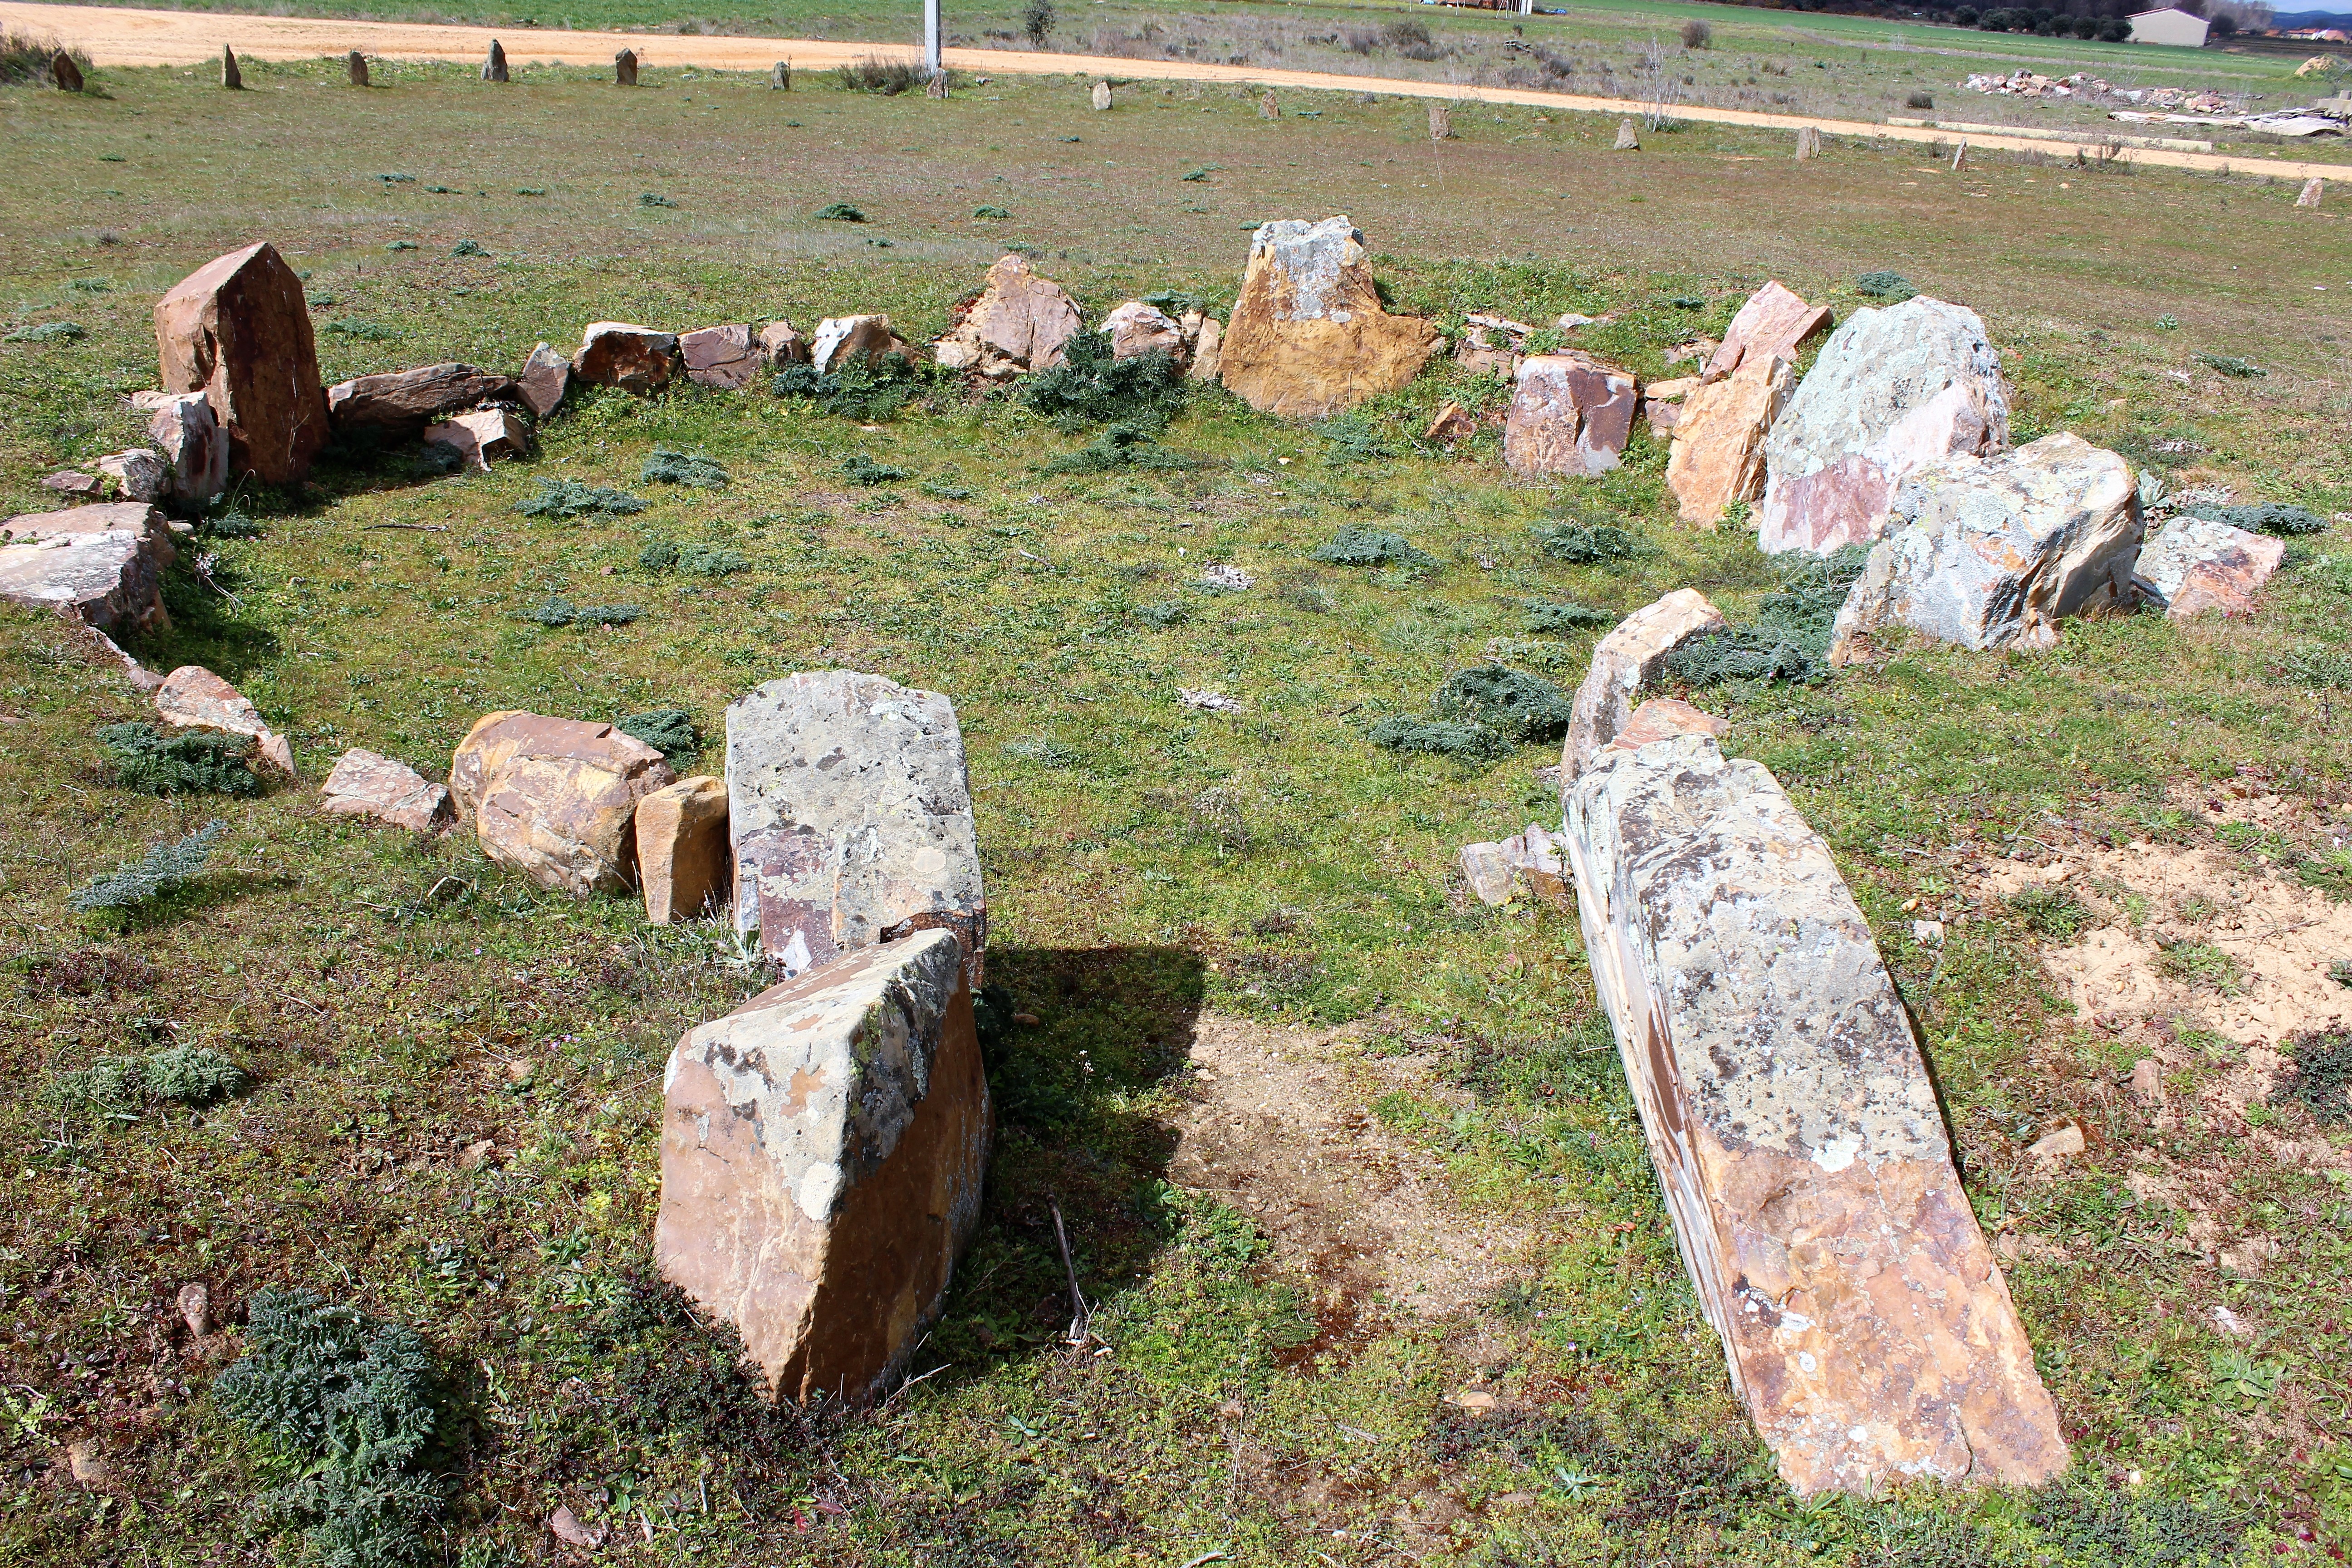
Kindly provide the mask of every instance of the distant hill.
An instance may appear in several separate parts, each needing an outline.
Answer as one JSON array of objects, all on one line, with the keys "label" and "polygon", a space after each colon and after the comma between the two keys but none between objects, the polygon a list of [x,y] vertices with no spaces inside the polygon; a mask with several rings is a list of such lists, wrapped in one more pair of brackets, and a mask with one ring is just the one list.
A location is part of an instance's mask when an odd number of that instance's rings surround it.
[{"label": "distant hill", "polygon": [[2352,14],[2315,12],[2275,13],[2270,25],[2282,32],[2317,28],[2342,28],[2352,32]]}]

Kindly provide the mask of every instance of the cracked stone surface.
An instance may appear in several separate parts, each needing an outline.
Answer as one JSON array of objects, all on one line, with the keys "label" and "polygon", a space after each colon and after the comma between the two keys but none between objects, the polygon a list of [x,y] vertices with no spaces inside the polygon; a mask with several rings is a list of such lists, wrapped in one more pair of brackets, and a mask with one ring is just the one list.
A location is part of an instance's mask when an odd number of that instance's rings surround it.
[{"label": "cracked stone surface", "polygon": [[1419,318],[1388,315],[1380,301],[1362,237],[1344,215],[1315,222],[1287,218],[1263,225],[1255,232],[1238,299],[1222,334],[1216,358],[1223,384],[1261,412],[1309,419],[1328,416],[1406,384],[1418,374],[1440,341],[1433,326]]}]

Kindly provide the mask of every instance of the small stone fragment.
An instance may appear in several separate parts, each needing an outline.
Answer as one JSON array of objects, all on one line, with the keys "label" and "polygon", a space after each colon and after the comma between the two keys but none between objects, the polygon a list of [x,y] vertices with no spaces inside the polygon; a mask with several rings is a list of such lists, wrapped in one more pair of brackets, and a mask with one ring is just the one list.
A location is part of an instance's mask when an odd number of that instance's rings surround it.
[{"label": "small stone fragment", "polygon": [[1521,834],[1504,841],[1500,847],[1503,855],[1535,897],[1567,912],[1573,912],[1572,890],[1565,876],[1562,842],[1538,824],[1528,824]]},{"label": "small stone fragment", "polygon": [[62,470],[47,475],[38,482],[41,487],[68,497],[95,500],[102,497],[105,491],[104,480],[100,475],[70,470]]},{"label": "small stone fragment", "polygon": [[169,468],[169,498],[174,505],[192,511],[208,504],[224,491],[228,479],[229,440],[205,394],[157,394],[148,427],[150,437]]},{"label": "small stone fragment", "polygon": [[453,755],[449,786],[459,810],[475,816],[478,838],[488,857],[573,898],[633,889],[635,884],[634,816],[638,798],[672,782],[675,777],[659,751],[605,724],[563,720],[516,710],[488,713],[477,722]]},{"label": "small stone fragment", "polygon": [[182,1286],[176,1294],[175,1306],[179,1316],[192,1337],[200,1340],[210,1334],[213,1326],[210,1312],[210,1293],[207,1286],[202,1282],[190,1282]]},{"label": "small stone fragment", "polygon": [[171,624],[161,595],[163,574],[177,555],[168,521],[159,510],[145,503],[121,502],[15,517],[0,523],[0,601],[68,613],[93,630],[117,636],[163,629]]},{"label": "small stone fragment", "polygon": [[1344,215],[1312,223],[1290,218],[1263,225],[1255,232],[1239,296],[1217,348],[1222,384],[1261,412],[1304,418],[1321,418],[1405,384],[1420,373],[1441,339],[1433,324],[1418,318],[1389,315],[1380,301],[1362,237]]},{"label": "small stone fragment", "polygon": [[763,327],[759,335],[760,347],[770,369],[779,371],[790,364],[804,364],[810,362],[810,348],[807,337],[796,330],[789,321],[780,319]]},{"label": "small stone fragment", "polygon": [[2305,181],[2299,193],[2294,205],[2298,209],[2315,209],[2320,207],[2324,190],[2324,179],[2319,176],[2311,176]]},{"label": "small stone fragment", "polygon": [[1504,436],[1504,460],[1512,472],[1523,476],[1595,476],[1619,467],[1640,397],[1632,374],[1574,349],[1555,353],[1528,356],[1520,363]]},{"label": "small stone fragment", "polygon": [[1215,384],[1220,381],[1223,329],[1214,317],[1206,317],[1202,321],[1197,337],[1192,348],[1192,362],[1185,374],[1188,381],[1203,384]]},{"label": "small stone fragment", "polygon": [[446,363],[396,372],[356,377],[328,388],[328,409],[339,430],[370,427],[414,434],[430,421],[486,402],[513,396],[518,389],[512,378],[460,363]]},{"label": "small stone fragment", "polygon": [[366,88],[371,85],[370,69],[366,58],[362,52],[357,49],[348,51],[346,59],[348,85],[357,88]]},{"label": "small stone fragment", "polygon": [[1244,710],[1244,704],[1238,700],[1216,690],[1179,687],[1178,691],[1180,702],[1186,707],[1202,710],[1236,712]]},{"label": "small stone fragment", "polygon": [[1696,589],[1678,589],[1629,616],[1596,644],[1587,674],[1579,687],[1562,758],[1563,779],[1571,782],[1591,763],[1596,753],[1629,727],[1635,698],[1659,677],[1666,656],[1695,637],[1724,627],[1724,616]]},{"label": "small stone fragment", "polygon": [[867,369],[877,368],[890,355],[911,359],[908,346],[893,330],[887,314],[869,314],[822,320],[811,343],[811,363],[817,372],[830,374],[853,363]]},{"label": "small stone fragment", "polygon": [[2149,1105],[2161,1105],[2164,1099],[2161,1067],[2155,1057],[2144,1057],[2135,1063],[2130,1077],[2130,1090],[2136,1098]]},{"label": "small stone fragment", "polygon": [[111,480],[116,490],[124,500],[142,502],[157,502],[171,500],[173,468],[157,450],[148,447],[136,447],[101,457],[97,463],[101,475]]},{"label": "small stone fragment", "polygon": [[74,1480],[85,1486],[100,1487],[110,1485],[114,1479],[113,1468],[102,1457],[95,1439],[84,1438],[69,1442],[67,1446],[68,1470]]},{"label": "small stone fragment", "polygon": [[2080,1123],[2070,1121],[2047,1132],[2028,1148],[2027,1153],[2039,1164],[2053,1166],[2087,1151],[2087,1140]]},{"label": "small stone fragment", "polygon": [[259,758],[289,778],[295,774],[294,761],[288,740],[270,729],[257,708],[232,685],[205,667],[191,665],[173,669],[154,693],[154,706],[159,716],[174,727],[196,728],[253,738]]},{"label": "small stone fragment", "polygon": [[517,393],[523,404],[537,419],[547,419],[561,406],[568,392],[572,372],[570,361],[543,341],[535,346],[517,380]]},{"label": "small stone fragment", "polygon": [[736,1330],[775,1395],[866,1405],[896,1384],[940,1307],[958,1259],[977,1228],[992,1127],[962,951],[952,931],[919,929],[904,938],[848,952],[683,1037],[665,1073],[660,1194],[653,1247],[662,1276]]},{"label": "small stone fragment", "polygon": [[732,890],[727,790],[723,779],[697,774],[652,792],[638,800],[635,816],[636,849],[648,922],[660,925],[701,915],[715,905],[723,906]]},{"label": "small stone fragment", "polygon": [[1065,345],[1084,325],[1076,301],[1058,282],[1034,274],[1025,258],[1007,254],[990,267],[982,292],[933,349],[935,360],[945,368],[971,372],[997,382],[1062,363]]},{"label": "small stone fragment", "polygon": [[1123,360],[1153,351],[1181,356],[1183,338],[1179,324],[1156,307],[1139,300],[1128,300],[1112,310],[1098,329],[1111,338],[1114,360]]},{"label": "small stone fragment", "polygon": [[1758,499],[1765,482],[1764,442],[1796,387],[1796,378],[1789,361],[1759,353],[1745,358],[1730,374],[1690,391],[1675,423],[1666,476],[1667,486],[1677,499],[1680,521],[1712,529],[1733,503]]},{"label": "small stone fragment", "polygon": [[596,322],[585,329],[583,346],[571,362],[571,374],[587,384],[610,385],[633,393],[651,393],[667,385],[677,373],[677,342],[676,335],[643,326],[616,322]]},{"label": "small stone fragment", "polygon": [[766,358],[754,344],[749,325],[723,325],[696,330],[680,335],[678,344],[688,379],[699,384],[720,389],[739,389],[749,385],[761,375]]},{"label": "small stone fragment", "polygon": [[221,68],[221,86],[226,90],[242,90],[241,70],[232,47],[225,45],[222,51]]},{"label": "small stone fragment", "polygon": [[1449,400],[1441,408],[1425,431],[1423,438],[1425,443],[1450,447],[1474,437],[1479,427],[1476,420],[1457,402]]},{"label": "small stone fragment", "polygon": [[1608,743],[1613,749],[1633,750],[1659,742],[1693,734],[1717,739],[1729,731],[1730,721],[1706,712],[1679,699],[1660,697],[1643,700]]},{"label": "small stone fragment", "polygon": [[1260,100],[1258,105],[1258,114],[1261,119],[1271,121],[1279,120],[1281,116],[1275,92],[1270,89],[1266,89]]},{"label": "small stone fragment", "polygon": [[359,817],[420,833],[439,832],[454,823],[457,815],[449,791],[396,760],[355,747],[338,760],[321,788],[321,808],[326,814]]},{"label": "small stone fragment", "polygon": [[456,448],[467,465],[487,472],[492,461],[526,458],[531,449],[531,431],[519,412],[504,407],[488,407],[459,415],[426,428],[425,442]]},{"label": "small stone fragment", "polygon": [[1433,142],[1442,142],[1454,137],[1450,120],[1450,107],[1443,103],[1433,103],[1428,109],[1429,135]]},{"label": "small stone fragment", "polygon": [[1254,586],[1255,579],[1252,574],[1243,569],[1229,563],[1212,564],[1202,570],[1200,580],[1204,586],[1225,591],[1244,591]]},{"label": "small stone fragment", "polygon": [[1465,881],[1474,894],[1485,904],[1498,907],[1510,901],[1517,890],[1515,868],[1505,857],[1501,846],[1493,843],[1477,843],[1463,846],[1458,858]]},{"label": "small stone fragment", "polygon": [[2194,517],[2176,517],[2143,545],[2133,569],[2134,585],[2141,595],[2165,610],[2168,619],[2184,620],[2210,609],[2231,616],[2251,613],[2256,594],[2284,561],[2285,541]]},{"label": "small stone fragment", "polygon": [[[567,1505],[559,1505],[550,1516],[548,1525],[550,1532],[567,1545],[591,1552],[600,1550],[608,1538],[608,1531],[603,1527],[592,1529],[581,1521]],[[633,69],[619,85],[635,85]],[[622,52],[622,58],[634,59],[629,51]]]},{"label": "small stone fragment", "polygon": [[1716,379],[1729,375],[1749,358],[1776,356],[1795,363],[1803,344],[1830,328],[1833,315],[1829,307],[1811,305],[1774,279],[1750,296],[1736,313],[1705,369],[1706,378]]}]

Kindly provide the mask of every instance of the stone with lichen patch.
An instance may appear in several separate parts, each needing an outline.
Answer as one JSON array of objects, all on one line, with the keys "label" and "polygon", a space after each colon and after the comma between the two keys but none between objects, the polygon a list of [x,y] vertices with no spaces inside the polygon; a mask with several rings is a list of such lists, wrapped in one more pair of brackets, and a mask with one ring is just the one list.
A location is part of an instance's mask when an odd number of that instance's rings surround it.
[{"label": "stone with lichen patch", "polygon": [[1440,341],[1434,326],[1420,318],[1388,315],[1380,300],[1361,235],[1344,215],[1314,223],[1289,218],[1262,225],[1255,233],[1239,295],[1217,349],[1222,384],[1261,412],[1307,418],[1325,417],[1404,385],[1419,374]]}]

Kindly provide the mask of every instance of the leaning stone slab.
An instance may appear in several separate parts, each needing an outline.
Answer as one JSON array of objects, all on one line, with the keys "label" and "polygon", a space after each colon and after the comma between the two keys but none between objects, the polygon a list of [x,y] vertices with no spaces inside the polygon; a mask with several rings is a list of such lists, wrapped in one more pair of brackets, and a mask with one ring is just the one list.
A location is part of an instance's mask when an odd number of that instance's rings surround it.
[{"label": "leaning stone slab", "polygon": [[1764,442],[1794,390],[1797,382],[1789,362],[1771,353],[1758,353],[1743,360],[1734,373],[1690,390],[1671,427],[1673,433],[1666,478],[1682,521],[1713,528],[1734,502],[1753,500],[1762,493],[1765,480]]},{"label": "leaning stone slab", "polygon": [[748,325],[733,324],[698,329],[680,335],[677,342],[688,379],[698,384],[730,391],[750,385],[764,370],[764,358]]},{"label": "leaning stone slab", "polygon": [[535,345],[517,380],[517,395],[536,418],[548,418],[562,403],[568,392],[572,372],[570,361],[543,341]]},{"label": "leaning stone slab", "polygon": [[1797,550],[1825,555],[1846,544],[1874,542],[1884,531],[1895,490],[1909,472],[1948,457],[1998,452],[2009,445],[2008,395],[1983,324],[1974,311],[1922,296],[1885,310],[1860,309],[1834,332],[1765,440],[1766,484],[1759,517],[1759,545],[1768,554]]},{"label": "leaning stone slab", "polygon": [[810,344],[810,363],[819,373],[835,374],[851,365],[873,370],[892,354],[909,359],[908,344],[894,331],[887,314],[869,314],[822,320]]},{"label": "leaning stone slab", "polygon": [[94,630],[117,636],[164,629],[171,624],[161,597],[162,574],[176,555],[169,523],[159,510],[145,503],[121,502],[15,517],[0,524],[0,600],[68,614]]},{"label": "leaning stone slab", "polygon": [[275,484],[295,483],[307,476],[312,458],[329,438],[328,420],[309,309],[301,280],[271,245],[265,242],[216,258],[181,281],[156,304],[153,316],[163,389],[174,393],[204,392],[228,437],[229,471]]},{"label": "leaning stone slab", "polygon": [[961,952],[951,932],[929,931],[842,955],[688,1033],[672,1053],[666,1074],[659,1199],[653,1247],[662,1275],[736,1330],[777,1396],[868,1404],[904,1376],[916,1346],[939,1312],[957,1260],[978,1226],[992,1122]]},{"label": "leaning stone slab", "polygon": [[140,395],[153,397],[148,433],[169,469],[167,479],[169,500],[190,510],[208,503],[226,489],[228,468],[228,439],[204,393],[167,394]]},{"label": "leaning stone slab", "polygon": [[353,378],[329,387],[327,395],[330,413],[339,429],[372,428],[415,433],[427,422],[490,400],[513,396],[518,389],[512,377],[455,362]]},{"label": "leaning stone slab", "polygon": [[571,362],[571,376],[587,384],[609,385],[633,393],[651,393],[667,385],[677,372],[678,344],[675,334],[629,323],[596,322],[584,329],[583,346]]},{"label": "leaning stone slab", "polygon": [[1633,374],[1577,350],[1521,358],[1502,443],[1507,467],[1523,476],[1591,476],[1618,468],[1640,399]]},{"label": "leaning stone slab", "polygon": [[733,906],[736,927],[792,973],[912,931],[940,926],[956,932],[977,984],[986,936],[985,905],[963,745],[953,706],[943,694],[908,689],[880,676],[835,670],[793,675],[768,682],[729,707],[726,772],[735,865]]},{"label": "leaning stone slab", "polygon": [[1140,300],[1128,300],[1112,310],[1098,329],[1110,338],[1114,360],[1123,360],[1156,351],[1181,358],[1184,345],[1183,333],[1179,323],[1154,306]]},{"label": "leaning stone slab", "polygon": [[1050,368],[1062,363],[1065,345],[1084,326],[1079,308],[1061,284],[1034,273],[1024,257],[1006,254],[990,268],[982,291],[946,336],[934,344],[934,358],[941,366],[999,381]]},{"label": "leaning stone slab", "polygon": [[295,765],[289,741],[270,729],[255,705],[228,682],[204,667],[190,665],[173,669],[154,693],[154,704],[159,716],[173,726],[203,729],[252,738],[259,756],[288,777],[294,776]]},{"label": "leaning stone slab", "polygon": [[639,798],[672,782],[674,775],[658,750],[606,724],[564,720],[514,710],[489,713],[478,721],[453,755],[449,786],[459,810],[475,816],[478,838],[488,858],[572,898],[628,890],[635,885],[634,816]]},{"label": "leaning stone slab", "polygon": [[1712,603],[1696,589],[1678,589],[1631,615],[1598,642],[1576,696],[1562,759],[1563,776],[1573,780],[1631,721],[1639,695],[1661,676],[1665,657],[1695,637],[1724,628],[1725,619]]},{"label": "leaning stone slab", "polygon": [[1892,623],[1972,649],[2050,647],[2063,617],[2110,614],[2128,605],[2143,527],[2135,478],[2124,458],[2062,432],[1991,458],[1958,457],[1916,471],[1905,480],[1890,509],[1889,532],[1875,546],[1834,622],[1830,649],[1832,663],[1848,663],[1857,653],[1856,639]]},{"label": "leaning stone slab", "polygon": [[2234,616],[2251,612],[2256,593],[2283,563],[2286,542],[2206,520],[2185,516],[2175,519],[2143,546],[2134,568],[2134,585],[2143,596],[2165,610],[2168,619],[2187,619],[2210,609]]},{"label": "leaning stone slab", "polygon": [[1803,343],[1829,328],[1833,314],[1828,307],[1811,305],[1774,279],[1750,296],[1736,313],[1704,371],[1709,381],[1727,376],[1750,359],[1778,357],[1794,363]]},{"label": "leaning stone slab", "polygon": [[322,786],[321,809],[329,815],[355,816],[420,833],[441,831],[454,823],[455,812],[449,791],[392,758],[355,747],[338,760]]},{"label": "leaning stone slab", "polygon": [[96,463],[101,475],[111,480],[118,493],[126,500],[150,503],[168,500],[172,494],[172,468],[160,453],[150,447],[135,447],[100,457]]},{"label": "leaning stone slab", "polygon": [[1727,720],[1706,712],[1681,700],[1661,697],[1643,700],[1608,744],[1612,749],[1629,750],[1685,735],[1699,735],[1718,739],[1731,728]]},{"label": "leaning stone slab", "polygon": [[648,922],[659,925],[698,915],[714,905],[724,906],[731,889],[727,792],[723,779],[697,774],[655,791],[640,798],[635,812],[635,834],[640,876]]},{"label": "leaning stone slab", "polygon": [[1685,1267],[1726,1353],[1732,1383],[1787,1483],[1801,1495],[1833,1489],[1870,1493],[1912,1479],[2036,1485],[2065,1468],[2068,1451],[2011,1300],[1955,1170],[1936,1094],[1903,1004],[1828,849],[1760,763],[1724,758],[1711,738],[1686,737],[1605,754],[1564,791],[1568,848],[1590,961],[1639,1110]]},{"label": "leaning stone slab", "polygon": [[1304,418],[1321,418],[1404,385],[1419,374],[1441,340],[1433,325],[1418,318],[1389,315],[1380,300],[1363,238],[1345,215],[1313,223],[1291,218],[1265,224],[1255,232],[1237,302],[1225,323],[1216,354],[1223,384],[1261,412]]},{"label": "leaning stone slab", "polygon": [[465,464],[487,472],[494,460],[524,458],[531,448],[531,430],[518,411],[499,405],[459,414],[444,422],[428,426],[423,434],[425,444],[454,447]]}]

